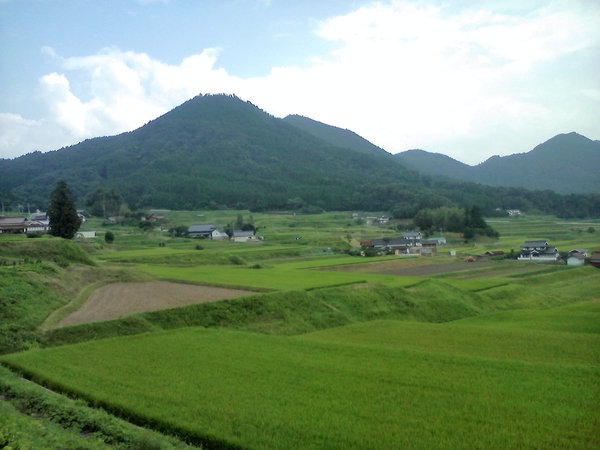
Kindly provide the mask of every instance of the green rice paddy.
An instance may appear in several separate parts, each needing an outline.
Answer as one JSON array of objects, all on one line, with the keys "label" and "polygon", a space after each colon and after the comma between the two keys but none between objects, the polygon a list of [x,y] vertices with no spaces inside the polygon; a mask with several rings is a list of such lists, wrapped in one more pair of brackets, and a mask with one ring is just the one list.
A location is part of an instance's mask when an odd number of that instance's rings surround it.
[{"label": "green rice paddy", "polygon": [[29,352],[2,357],[5,362],[53,386],[81,396],[122,415],[144,421],[210,447],[220,442],[250,448],[596,448],[600,443],[597,431],[600,420],[600,337],[597,332],[597,317],[598,301],[572,305],[580,314],[579,319],[565,326],[559,307],[554,314],[529,310],[522,328],[503,316],[478,322],[432,324],[391,321],[368,322],[292,337],[195,328],[98,341]]}]

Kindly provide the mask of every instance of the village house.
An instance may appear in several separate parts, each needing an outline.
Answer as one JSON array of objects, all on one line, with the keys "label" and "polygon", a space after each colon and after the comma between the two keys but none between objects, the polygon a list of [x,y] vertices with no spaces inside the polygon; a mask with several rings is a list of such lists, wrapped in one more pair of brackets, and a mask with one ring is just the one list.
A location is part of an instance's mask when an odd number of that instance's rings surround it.
[{"label": "village house", "polygon": [[44,233],[49,230],[49,222],[47,219],[43,220],[33,220],[23,217],[0,217],[0,233],[22,233],[33,234]]},{"label": "village house", "polygon": [[189,237],[198,238],[203,238],[213,240],[228,240],[229,238],[226,232],[222,229],[211,223],[206,224],[194,224],[189,226],[187,232]]},{"label": "village house", "polygon": [[585,256],[584,256],[580,253],[573,253],[568,256],[566,261],[568,266],[581,266],[585,264]]},{"label": "village house", "polygon": [[360,241],[361,248],[373,248],[382,253],[393,253],[397,255],[412,254],[424,254],[431,255],[437,253],[437,240],[420,240],[420,232],[414,232],[414,235],[410,235],[412,239],[406,237],[407,232],[403,237],[388,237],[365,240]]},{"label": "village house", "polygon": [[403,238],[404,238],[411,241],[415,243],[420,243],[421,239],[422,239],[422,235],[420,231],[405,231],[403,234]]},{"label": "village house", "polygon": [[548,241],[540,240],[538,241],[526,241],[522,246],[521,252],[517,259],[522,261],[543,262],[556,262],[559,258],[559,252],[557,248],[549,244]]},{"label": "village house", "polygon": [[256,236],[255,237],[255,232],[251,230],[247,231],[239,230],[235,230],[233,233],[232,240],[235,242],[257,242],[258,240]]},{"label": "village house", "polygon": [[24,217],[0,217],[0,233],[25,233],[27,228],[27,224],[28,220]]}]

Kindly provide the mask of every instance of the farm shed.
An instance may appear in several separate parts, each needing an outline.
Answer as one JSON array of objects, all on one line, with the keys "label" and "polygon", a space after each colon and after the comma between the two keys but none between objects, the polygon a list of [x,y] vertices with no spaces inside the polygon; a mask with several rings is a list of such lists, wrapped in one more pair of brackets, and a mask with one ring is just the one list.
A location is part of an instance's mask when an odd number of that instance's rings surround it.
[{"label": "farm shed", "polygon": [[80,231],[76,233],[75,236],[78,239],[91,239],[96,238],[96,231]]},{"label": "farm shed", "polygon": [[585,257],[583,255],[576,253],[577,254],[573,254],[567,258],[567,265],[570,266],[580,266],[584,265],[585,261]]},{"label": "farm shed", "polygon": [[232,238],[234,242],[257,242],[257,239],[255,235],[254,231],[248,231],[236,230],[233,232],[233,236]]}]

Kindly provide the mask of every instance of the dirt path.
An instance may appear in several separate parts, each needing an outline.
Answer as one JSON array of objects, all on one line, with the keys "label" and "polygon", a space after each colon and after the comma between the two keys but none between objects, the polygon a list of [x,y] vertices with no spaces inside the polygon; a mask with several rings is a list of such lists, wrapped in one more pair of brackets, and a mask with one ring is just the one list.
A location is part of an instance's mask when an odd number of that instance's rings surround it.
[{"label": "dirt path", "polygon": [[145,282],[115,283],[103,286],[93,292],[80,309],[62,319],[58,324],[59,327],[83,323],[115,319],[124,315],[140,312],[172,308],[192,304],[215,301],[253,294],[253,292],[241,290],[158,281]]}]

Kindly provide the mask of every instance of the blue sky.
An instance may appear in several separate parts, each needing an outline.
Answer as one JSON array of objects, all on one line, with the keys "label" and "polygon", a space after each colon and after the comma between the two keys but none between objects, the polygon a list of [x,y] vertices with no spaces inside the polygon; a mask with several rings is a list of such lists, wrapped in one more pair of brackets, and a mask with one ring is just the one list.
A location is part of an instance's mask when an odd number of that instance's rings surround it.
[{"label": "blue sky", "polygon": [[353,131],[394,154],[414,147],[442,153],[473,165],[495,154],[503,155],[526,151],[559,133],[576,131],[592,139],[600,139],[600,5],[594,1],[390,1],[234,0],[230,1],[132,0],[0,0],[0,157],[10,158],[35,150],[53,150],[95,136],[116,134],[136,128],[198,94],[230,92],[278,117],[296,113]]}]

